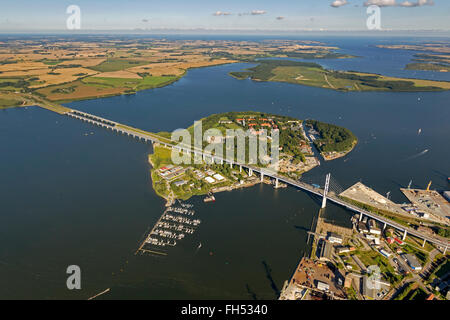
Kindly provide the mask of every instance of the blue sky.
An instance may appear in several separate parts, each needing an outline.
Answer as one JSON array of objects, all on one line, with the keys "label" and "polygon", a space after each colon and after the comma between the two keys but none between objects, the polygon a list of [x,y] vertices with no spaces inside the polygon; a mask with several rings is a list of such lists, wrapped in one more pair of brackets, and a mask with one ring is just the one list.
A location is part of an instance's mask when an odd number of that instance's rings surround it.
[{"label": "blue sky", "polygon": [[446,0],[283,0],[229,0],[225,1],[211,0],[88,0],[42,0],[36,1],[15,0],[2,2],[0,14],[0,32],[39,30],[65,30],[67,16],[66,9],[71,4],[79,5],[81,12],[81,29],[86,30],[109,30],[158,29],[164,28],[177,29],[190,29],[194,28],[232,30],[273,30],[278,31],[301,30],[330,30],[335,31],[346,30],[353,31],[365,29],[367,16],[364,3],[368,1],[382,5],[381,10],[382,29],[403,30],[450,30],[450,1]]}]

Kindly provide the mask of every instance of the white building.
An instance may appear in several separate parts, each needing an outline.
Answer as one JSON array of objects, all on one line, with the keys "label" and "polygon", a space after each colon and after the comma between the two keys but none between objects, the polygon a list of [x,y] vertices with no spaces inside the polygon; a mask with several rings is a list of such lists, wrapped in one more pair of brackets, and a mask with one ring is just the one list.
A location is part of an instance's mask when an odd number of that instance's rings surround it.
[{"label": "white building", "polygon": [[205,179],[208,183],[212,183],[211,184],[215,182],[215,180],[211,177],[206,177]]},{"label": "white building", "polygon": [[330,233],[327,240],[331,243],[337,243],[341,244],[343,240],[342,237],[335,233]]},{"label": "white building", "polygon": [[213,176],[217,181],[221,181],[226,179],[222,176],[223,175],[218,174],[213,175]]}]

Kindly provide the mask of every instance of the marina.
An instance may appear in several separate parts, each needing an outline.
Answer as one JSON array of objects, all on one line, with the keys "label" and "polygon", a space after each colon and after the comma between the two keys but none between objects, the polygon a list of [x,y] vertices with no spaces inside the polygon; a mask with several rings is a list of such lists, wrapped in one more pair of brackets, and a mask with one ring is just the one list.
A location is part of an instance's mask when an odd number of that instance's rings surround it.
[{"label": "marina", "polygon": [[183,240],[188,235],[192,235],[201,222],[201,219],[194,219],[195,211],[192,204],[183,203],[179,200],[178,203],[166,208],[165,210],[141,244],[136,253],[141,253],[160,254],[167,255],[166,248],[175,247],[178,243],[177,241]]}]

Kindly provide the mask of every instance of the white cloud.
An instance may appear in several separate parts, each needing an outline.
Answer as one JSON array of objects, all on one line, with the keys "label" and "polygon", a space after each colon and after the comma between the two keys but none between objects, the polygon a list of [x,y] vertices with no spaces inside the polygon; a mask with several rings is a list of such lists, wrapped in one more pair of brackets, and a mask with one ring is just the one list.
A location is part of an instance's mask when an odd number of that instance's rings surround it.
[{"label": "white cloud", "polygon": [[434,4],[433,0],[419,0],[415,2],[405,1],[400,4],[400,6],[405,7],[417,7],[427,5],[434,5]]},{"label": "white cloud", "polygon": [[251,13],[251,15],[261,15],[266,14],[266,11],[264,10],[253,10]]},{"label": "white cloud", "polygon": [[216,12],[212,14],[215,16],[227,16],[232,14],[228,12],[216,11]]},{"label": "white cloud", "polygon": [[240,16],[251,15],[263,15],[267,13],[265,10],[254,10],[250,12],[245,12],[237,14]]},{"label": "white cloud", "polygon": [[434,5],[434,1],[432,0],[423,0],[411,1],[407,0],[402,2],[398,4],[397,5],[396,0],[367,0],[364,4],[365,6],[376,5],[382,7],[392,6],[409,7],[418,7],[426,5]]},{"label": "white cloud", "polygon": [[333,7],[337,8],[345,5],[349,3],[348,2],[347,0],[336,0],[332,2],[331,5]]},{"label": "white cloud", "polygon": [[376,5],[381,7],[390,6],[396,6],[396,0],[367,0],[364,4],[365,6]]}]

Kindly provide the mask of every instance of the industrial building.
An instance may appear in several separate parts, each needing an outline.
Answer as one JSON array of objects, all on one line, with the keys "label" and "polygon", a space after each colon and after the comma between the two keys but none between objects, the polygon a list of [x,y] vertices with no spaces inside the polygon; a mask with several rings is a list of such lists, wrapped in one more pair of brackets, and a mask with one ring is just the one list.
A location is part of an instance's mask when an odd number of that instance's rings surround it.
[{"label": "industrial building", "polygon": [[343,240],[341,236],[335,233],[329,233],[328,236],[327,240],[331,243],[336,243],[341,244]]},{"label": "industrial building", "polygon": [[408,253],[409,254],[402,254],[403,259],[407,262],[410,267],[415,271],[419,271],[423,268],[422,267],[416,256]]},{"label": "industrial building", "polygon": [[318,256],[319,260],[326,261],[331,261],[332,257],[332,245],[328,242],[324,240],[321,240],[319,244],[320,247],[318,249]]}]

